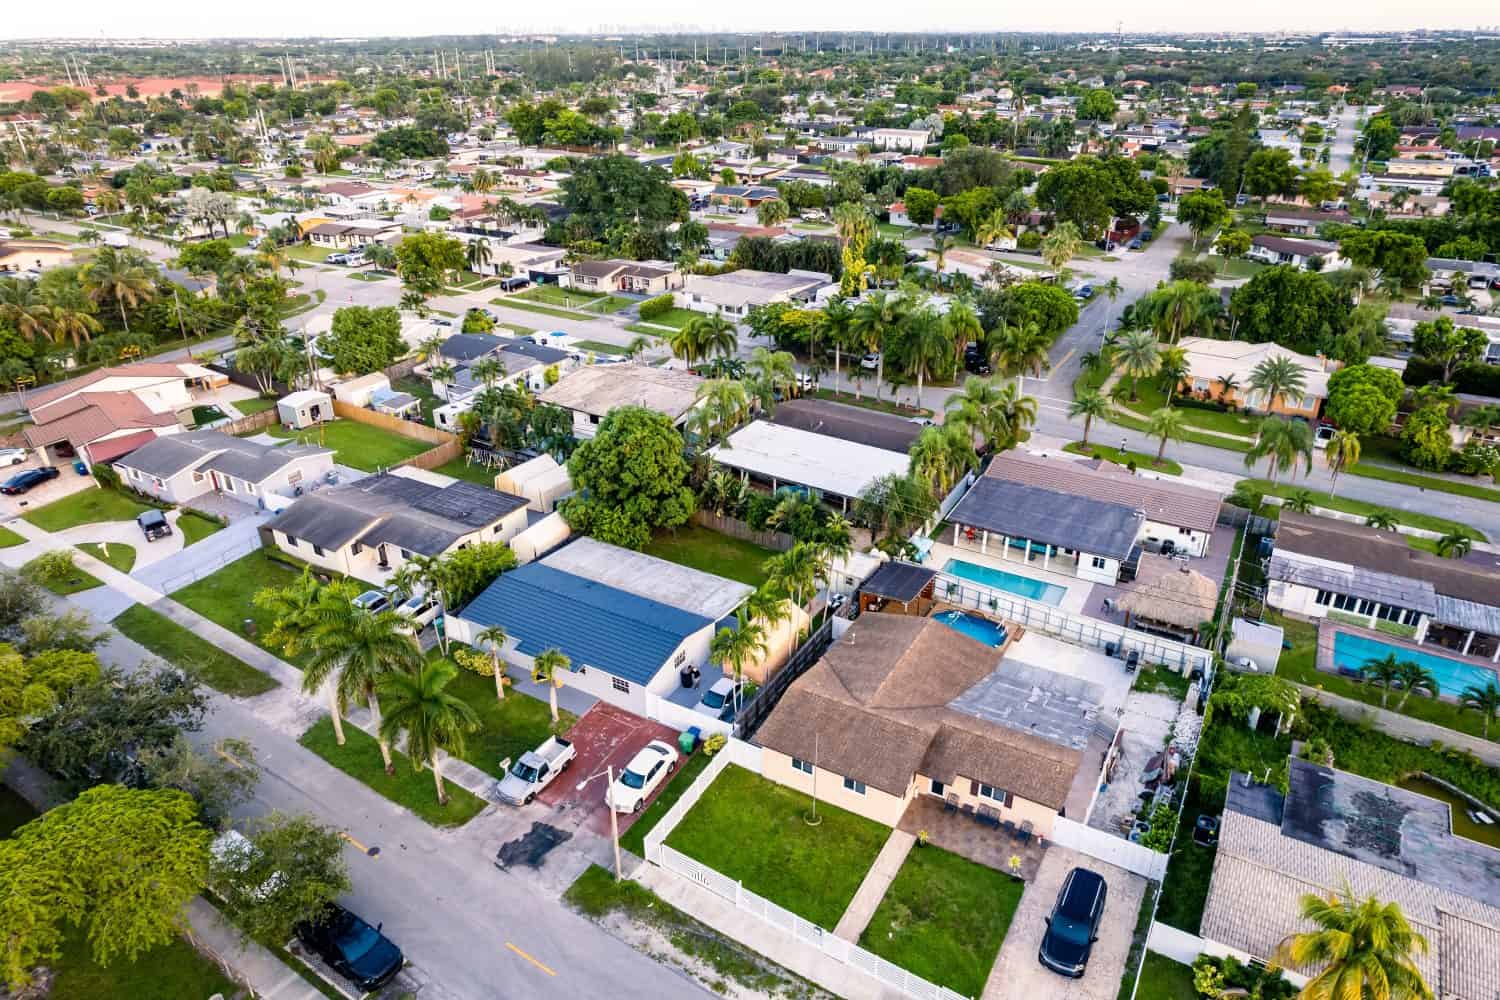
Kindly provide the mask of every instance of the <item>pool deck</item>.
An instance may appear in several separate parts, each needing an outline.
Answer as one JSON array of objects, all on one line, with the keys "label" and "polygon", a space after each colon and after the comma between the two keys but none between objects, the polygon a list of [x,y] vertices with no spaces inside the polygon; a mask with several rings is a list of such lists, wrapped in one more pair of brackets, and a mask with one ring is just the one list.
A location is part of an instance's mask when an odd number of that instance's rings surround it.
[{"label": "pool deck", "polygon": [[940,571],[951,558],[998,571],[1005,572],[1062,588],[1066,592],[1057,606],[1062,610],[1079,614],[1084,613],[1094,584],[1070,575],[1041,569],[1037,563],[1026,563],[1019,559],[1003,560],[974,549],[956,547],[946,543],[936,542],[931,550],[929,565]]},{"label": "pool deck", "polygon": [[[1400,650],[1408,650],[1446,659],[1487,671],[1500,683],[1500,671],[1495,663],[1485,658],[1469,656],[1436,644],[1420,644],[1376,630],[1365,629],[1325,619],[1319,623],[1317,643],[1316,668],[1321,672],[1348,677],[1353,675],[1337,668],[1334,658],[1334,648],[1335,636],[1341,632],[1360,638],[1371,639]],[[1457,702],[1456,695],[1443,691],[1439,696],[1443,701]]]}]

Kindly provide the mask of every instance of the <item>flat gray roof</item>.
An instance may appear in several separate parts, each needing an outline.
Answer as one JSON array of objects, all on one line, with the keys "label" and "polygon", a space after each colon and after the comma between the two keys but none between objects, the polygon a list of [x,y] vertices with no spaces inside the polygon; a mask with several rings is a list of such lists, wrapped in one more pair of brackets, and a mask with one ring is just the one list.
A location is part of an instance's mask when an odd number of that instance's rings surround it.
[{"label": "flat gray roof", "polygon": [[749,585],[587,537],[578,537],[540,560],[549,567],[716,621],[731,613],[755,589]]},{"label": "flat gray roof", "polygon": [[949,708],[1071,749],[1084,750],[1094,728],[1100,723],[1099,710],[1104,695],[1100,685],[1084,679],[1013,661],[1007,658],[990,674],[949,703]]}]

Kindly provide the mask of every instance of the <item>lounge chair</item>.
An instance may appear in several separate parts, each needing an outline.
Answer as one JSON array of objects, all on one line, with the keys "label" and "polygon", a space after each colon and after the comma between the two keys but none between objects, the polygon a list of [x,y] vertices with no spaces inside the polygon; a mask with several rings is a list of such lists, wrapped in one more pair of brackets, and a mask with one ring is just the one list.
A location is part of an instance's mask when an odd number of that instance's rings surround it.
[{"label": "lounge chair", "polygon": [[959,800],[955,793],[950,793],[944,798],[943,805],[944,812],[957,812]]},{"label": "lounge chair", "polygon": [[1032,822],[1028,820],[1022,823],[1018,833],[1018,840],[1024,845],[1029,844],[1033,835],[1034,827]]}]

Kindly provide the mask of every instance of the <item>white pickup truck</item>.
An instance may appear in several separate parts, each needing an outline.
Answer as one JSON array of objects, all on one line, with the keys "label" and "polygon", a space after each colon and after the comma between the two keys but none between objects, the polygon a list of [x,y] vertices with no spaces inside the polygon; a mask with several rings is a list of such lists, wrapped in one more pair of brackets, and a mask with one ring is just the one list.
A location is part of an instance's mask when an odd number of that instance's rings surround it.
[{"label": "white pickup truck", "polygon": [[534,750],[525,753],[507,769],[505,776],[497,783],[497,793],[503,802],[514,805],[529,804],[538,793],[569,767],[577,753],[570,741],[556,736],[552,736]]}]

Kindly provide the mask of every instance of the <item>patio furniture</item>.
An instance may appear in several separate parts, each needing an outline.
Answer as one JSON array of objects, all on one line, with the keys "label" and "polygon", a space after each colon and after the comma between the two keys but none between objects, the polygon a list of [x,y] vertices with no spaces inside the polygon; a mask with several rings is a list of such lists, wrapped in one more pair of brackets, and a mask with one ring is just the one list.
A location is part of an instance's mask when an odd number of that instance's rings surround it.
[{"label": "patio furniture", "polygon": [[943,806],[944,812],[956,812],[958,807],[958,799],[957,795],[953,793],[949,793],[943,800]]},{"label": "patio furniture", "polygon": [[1033,836],[1034,826],[1032,822],[1028,820],[1022,823],[1018,833],[1018,839],[1024,845],[1028,844]]},{"label": "patio furniture", "polygon": [[974,807],[968,803],[963,803],[960,808],[960,812],[967,818],[973,819],[975,816]]},{"label": "patio furniture", "polygon": [[1014,822],[1010,820],[1004,820],[1001,824],[1001,829],[1006,835],[1012,839],[1016,838],[1017,832],[1017,828]]},{"label": "patio furniture", "polygon": [[977,821],[994,827],[998,830],[1001,821],[998,813],[992,808],[986,805],[980,805],[976,813],[976,817]]}]

